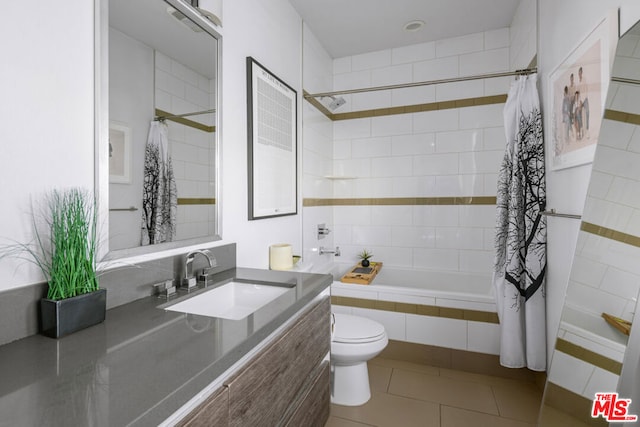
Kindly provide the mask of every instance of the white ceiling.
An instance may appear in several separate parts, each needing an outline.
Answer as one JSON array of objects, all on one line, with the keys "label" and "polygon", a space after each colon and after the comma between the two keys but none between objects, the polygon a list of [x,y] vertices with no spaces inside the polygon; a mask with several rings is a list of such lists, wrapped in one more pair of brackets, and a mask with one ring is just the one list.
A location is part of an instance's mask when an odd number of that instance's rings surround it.
[{"label": "white ceiling", "polygon": [[[520,0],[289,0],[318,39],[332,57],[336,58],[429,41],[460,36],[510,26]],[[407,32],[403,28],[406,23],[418,19],[426,23],[422,30],[415,32]]]}]

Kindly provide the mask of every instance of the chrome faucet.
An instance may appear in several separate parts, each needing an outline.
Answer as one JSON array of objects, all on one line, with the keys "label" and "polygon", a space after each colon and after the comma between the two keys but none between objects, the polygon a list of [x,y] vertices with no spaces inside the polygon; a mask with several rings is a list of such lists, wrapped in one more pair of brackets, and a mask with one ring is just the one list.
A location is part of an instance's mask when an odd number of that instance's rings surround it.
[{"label": "chrome faucet", "polygon": [[208,263],[208,267],[203,270],[202,274],[206,275],[215,267],[217,266],[217,262],[213,254],[210,250],[204,249],[199,249],[188,252],[186,256],[184,269],[185,275],[182,281],[182,287],[188,291],[193,290],[197,284],[197,280],[192,271],[192,264],[197,254],[201,254],[207,259]]},{"label": "chrome faucet", "polygon": [[336,250],[329,250],[326,248],[322,246],[320,246],[319,249],[319,255],[328,254],[334,254],[334,256],[341,256],[340,249],[337,245],[335,249]]}]

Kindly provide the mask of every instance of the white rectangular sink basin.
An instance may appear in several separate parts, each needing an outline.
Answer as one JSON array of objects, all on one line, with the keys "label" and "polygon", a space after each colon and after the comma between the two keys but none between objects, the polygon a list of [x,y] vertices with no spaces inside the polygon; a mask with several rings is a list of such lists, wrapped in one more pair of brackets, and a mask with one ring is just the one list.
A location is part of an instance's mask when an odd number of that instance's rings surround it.
[{"label": "white rectangular sink basin", "polygon": [[194,314],[198,315],[236,320],[242,319],[253,313],[273,300],[287,292],[290,288],[232,281],[221,286],[194,296],[176,304],[165,308],[166,310]]}]

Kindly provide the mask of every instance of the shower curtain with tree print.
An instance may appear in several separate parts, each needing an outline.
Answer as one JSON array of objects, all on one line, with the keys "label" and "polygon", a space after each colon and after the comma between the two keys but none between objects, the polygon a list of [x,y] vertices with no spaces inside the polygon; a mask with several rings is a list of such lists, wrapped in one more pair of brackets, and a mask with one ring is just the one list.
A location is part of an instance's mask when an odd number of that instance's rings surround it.
[{"label": "shower curtain with tree print", "polygon": [[163,121],[151,121],[148,138],[145,150],[145,159],[143,185],[142,222],[141,244],[146,245],[172,241],[175,235],[175,230],[177,203],[177,190],[170,156],[168,152],[168,126]]},{"label": "shower curtain with tree print", "polygon": [[546,202],[543,131],[535,74],[522,77],[512,83],[504,110],[505,129],[507,142],[498,180],[495,247],[496,251],[493,280],[500,323],[500,361],[503,366],[514,368],[526,367],[536,371],[544,371],[546,367],[546,326],[545,303],[546,239],[546,218],[543,214]]}]

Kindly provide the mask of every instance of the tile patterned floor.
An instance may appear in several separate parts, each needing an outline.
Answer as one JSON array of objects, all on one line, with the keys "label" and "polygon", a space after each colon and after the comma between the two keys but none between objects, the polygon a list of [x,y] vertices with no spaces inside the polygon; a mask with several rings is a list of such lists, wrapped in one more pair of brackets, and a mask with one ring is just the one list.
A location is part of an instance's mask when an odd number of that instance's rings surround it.
[{"label": "tile patterned floor", "polygon": [[378,357],[368,363],[372,397],[365,405],[354,407],[331,405],[331,415],[325,427],[361,427],[365,426],[388,427],[467,427],[535,427],[542,393],[534,383],[440,368]]}]

